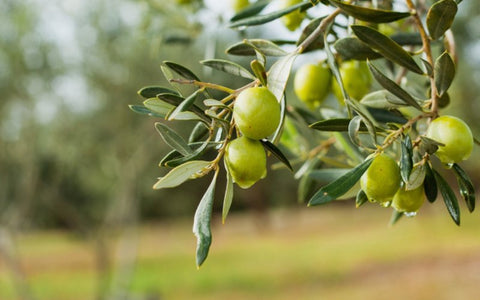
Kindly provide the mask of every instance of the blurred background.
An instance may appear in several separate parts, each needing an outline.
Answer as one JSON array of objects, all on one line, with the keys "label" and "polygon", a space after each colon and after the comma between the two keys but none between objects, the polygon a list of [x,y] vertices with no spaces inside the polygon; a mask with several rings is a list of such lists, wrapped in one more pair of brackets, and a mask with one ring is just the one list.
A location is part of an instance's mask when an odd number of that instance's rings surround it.
[{"label": "blurred background", "polygon": [[[371,205],[357,209],[352,201],[343,201],[323,207],[307,208],[297,202],[296,182],[291,173],[282,170],[274,171],[248,191],[236,190],[232,211],[225,225],[221,224],[221,200],[214,206],[213,241],[209,259],[199,271],[195,267],[195,240],[191,228],[196,206],[209,180],[195,180],[175,189],[155,191],[151,188],[156,178],[165,174],[156,164],[169,151],[153,128],[154,119],[129,111],[128,105],[142,103],[136,91],[147,85],[166,85],[159,66],[165,60],[179,62],[211,81],[235,86],[235,78],[203,69],[197,61],[207,58],[225,58],[224,48],[246,37],[283,38],[289,34],[276,23],[242,32],[229,29],[225,24],[233,13],[226,2],[204,1],[207,7],[179,6],[168,0],[104,0],[90,1],[68,0],[1,0],[0,5],[0,299],[217,299],[386,299],[472,299],[479,295],[476,284],[480,281],[480,219],[477,212],[469,216],[462,202],[462,227],[455,227],[441,202],[425,206],[416,218],[403,220],[393,227],[388,226],[390,212]],[[443,111],[463,117],[479,138],[480,27],[479,4],[475,1],[463,1],[454,24],[459,60],[450,106]],[[472,159],[462,165],[479,185],[479,152],[476,146]]]}]

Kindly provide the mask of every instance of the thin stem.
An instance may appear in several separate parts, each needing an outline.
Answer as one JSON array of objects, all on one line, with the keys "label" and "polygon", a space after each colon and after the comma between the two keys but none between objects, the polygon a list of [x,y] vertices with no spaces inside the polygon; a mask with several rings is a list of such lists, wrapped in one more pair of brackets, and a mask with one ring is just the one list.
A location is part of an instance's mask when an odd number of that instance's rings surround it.
[{"label": "thin stem", "polygon": [[407,121],[403,126],[386,137],[382,145],[378,147],[378,148],[377,152],[382,151],[388,147],[400,137],[404,132],[410,128],[417,122],[421,119],[427,117],[431,117],[431,114],[425,113],[427,114],[421,114]]},{"label": "thin stem", "polygon": [[319,25],[302,43],[297,47],[296,52],[300,54],[301,53],[316,40],[321,36],[329,24],[333,22],[336,17],[337,16],[341,13],[341,9],[338,8],[334,11],[328,16],[323,19]]},{"label": "thin stem", "polygon": [[225,92],[231,94],[235,93],[237,91],[217,84],[210,83],[194,80],[176,79],[172,79],[169,81],[173,83],[186,84],[192,84],[201,87],[213,89]]},{"label": "thin stem", "polygon": [[[417,28],[421,36],[422,41],[423,45],[423,50],[426,56],[426,60],[434,67],[434,62],[432,54],[431,46],[429,37],[422,23],[421,19],[415,6],[412,0],[406,0],[406,3],[409,8],[410,9]],[[431,95],[431,107],[430,107],[432,115],[431,117],[434,118],[438,115],[438,98],[436,84],[435,86],[434,74],[430,75]]]}]

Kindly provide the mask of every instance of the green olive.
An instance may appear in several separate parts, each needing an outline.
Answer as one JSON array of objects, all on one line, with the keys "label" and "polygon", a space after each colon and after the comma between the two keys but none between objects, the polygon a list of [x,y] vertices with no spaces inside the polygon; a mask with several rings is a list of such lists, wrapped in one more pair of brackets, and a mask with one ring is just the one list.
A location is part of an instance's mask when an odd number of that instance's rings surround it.
[{"label": "green olive", "polygon": [[[350,97],[355,99],[359,101],[369,92],[372,82],[372,77],[369,70],[368,66],[365,61],[350,60],[345,62],[340,65],[339,69],[345,90]],[[340,88],[336,80],[332,80],[332,89],[334,94],[340,103],[344,106],[344,99]]]},{"label": "green olive", "polygon": [[473,135],[468,125],[462,120],[456,117],[445,115],[433,120],[429,126],[427,131],[426,136],[440,143],[444,144],[444,146],[440,146],[435,155],[439,158],[442,163],[449,164],[456,163],[469,158],[473,149]]},{"label": "green olive", "polygon": [[386,154],[381,154],[376,156],[367,170],[362,176],[360,181],[361,187],[371,202],[386,203],[392,200],[393,197],[399,188],[401,180],[400,170],[395,160]]},{"label": "green olive", "polygon": [[253,87],[242,91],[236,98],[233,111],[233,115],[236,125],[242,134],[249,138],[258,140],[259,139],[265,138],[274,133],[279,125],[281,116],[280,105],[275,96],[265,87]]},{"label": "green olive", "polygon": [[[290,31],[294,31],[295,30],[300,26],[302,22],[305,17],[306,13],[299,10],[296,10],[282,17],[281,19],[284,24]],[[282,9],[289,7],[302,2],[302,0],[280,0],[279,8]]]},{"label": "green olive", "polygon": [[405,187],[400,188],[396,193],[393,198],[392,205],[397,211],[401,212],[412,213],[417,212],[424,202],[426,197],[424,191],[423,185],[421,185],[415,189],[406,191]]},{"label": "green olive", "polygon": [[296,96],[310,108],[314,108],[320,105],[325,99],[329,92],[331,83],[331,73],[329,68],[324,64],[305,64],[296,72],[294,80],[294,89]]},{"label": "green olive", "polygon": [[232,176],[234,182],[240,187],[245,189],[250,187],[259,180],[266,176],[266,156],[265,151],[260,141],[250,139],[244,136],[243,136],[229,142],[225,150],[225,156],[224,158],[226,166]]}]

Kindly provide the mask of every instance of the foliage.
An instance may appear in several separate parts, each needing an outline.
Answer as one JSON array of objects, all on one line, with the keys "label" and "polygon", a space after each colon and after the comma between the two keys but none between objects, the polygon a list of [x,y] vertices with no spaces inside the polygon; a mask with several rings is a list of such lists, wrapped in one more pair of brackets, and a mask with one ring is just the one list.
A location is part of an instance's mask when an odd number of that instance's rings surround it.
[{"label": "foliage", "polygon": [[[436,202],[438,188],[450,215],[456,224],[460,224],[460,208],[452,185],[444,178],[442,165],[434,158],[436,151],[453,145],[447,145],[426,136],[426,127],[441,114],[439,110],[455,76],[457,58],[451,29],[460,1],[443,0],[428,4],[411,0],[355,1],[324,0],[320,1],[305,1],[275,10],[274,2],[256,1],[234,16],[228,26],[240,30],[263,25],[296,12],[295,18],[306,16],[312,21],[303,20],[295,41],[279,41],[255,38],[243,40],[227,48],[227,55],[249,57],[251,71],[231,60],[209,59],[201,63],[207,67],[250,80],[246,85],[228,87],[212,82],[202,80],[187,67],[174,62],[164,61],[161,71],[172,86],[152,86],[141,89],[139,93],[144,99],[143,106],[131,105],[133,111],[167,121],[155,123],[158,133],[173,150],[162,160],[161,165],[172,169],[155,184],[153,188],[164,188],[176,186],[188,180],[214,173],[212,181],[201,201],[195,215],[194,232],[198,237],[197,258],[198,267],[205,260],[211,243],[210,224],[214,191],[218,176],[228,176],[223,219],[228,213],[232,198],[231,175],[221,171],[225,150],[230,142],[243,134],[234,114],[237,96],[258,86],[268,88],[278,101],[281,113],[279,125],[270,136],[254,137],[261,141],[266,151],[272,153],[289,169],[293,164],[297,169],[295,176],[299,181],[300,200],[308,199],[309,206],[327,203],[340,198],[357,194],[357,207],[370,199],[358,186],[358,182],[376,156],[387,155],[399,163],[398,174],[391,175],[402,179],[400,188],[405,191],[418,190],[422,185],[428,202]],[[293,105],[286,95],[287,84],[296,58],[308,52],[325,58],[344,104],[329,106],[325,104],[309,110]],[[353,97],[354,92],[345,85],[347,81],[355,80],[355,73],[343,73],[340,68],[350,60],[359,60],[366,64],[377,85],[371,90],[368,81],[367,94]],[[456,159],[444,166],[457,176],[460,193],[466,201],[469,211],[473,211],[475,202],[473,184]],[[183,122],[192,125],[188,139],[175,132],[167,122]],[[394,209],[392,221],[396,222],[403,214]],[[390,207],[390,201],[380,201],[382,206]],[[378,176],[373,181],[381,181],[385,179]],[[329,183],[317,189],[320,182]],[[290,44],[297,45],[291,52]],[[410,217],[415,212],[405,212]],[[258,124],[253,116],[252,124]]]}]

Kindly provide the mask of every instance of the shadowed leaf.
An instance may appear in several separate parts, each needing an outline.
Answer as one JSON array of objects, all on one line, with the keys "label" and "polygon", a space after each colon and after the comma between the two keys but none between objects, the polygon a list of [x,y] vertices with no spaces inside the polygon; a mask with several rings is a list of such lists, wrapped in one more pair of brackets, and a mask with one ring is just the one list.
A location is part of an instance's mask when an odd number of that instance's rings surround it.
[{"label": "shadowed leaf", "polygon": [[428,31],[433,40],[440,38],[451,26],[453,22],[458,9],[457,4],[452,0],[441,0],[432,5],[428,11],[426,20],[427,26]]},{"label": "shadowed leaf", "polygon": [[455,163],[453,166],[453,170],[454,170],[457,178],[458,186],[459,184],[460,193],[466,202],[467,207],[470,212],[473,212],[475,208],[475,189],[471,180],[470,179],[468,175],[459,165]]},{"label": "shadowed leaf", "polygon": [[359,6],[345,3],[340,1],[334,0],[328,0],[331,4],[339,8],[344,12],[349,15],[357,19],[364,21],[375,23],[388,23],[402,19],[412,15],[408,12],[399,12],[380,9],[376,9]]},{"label": "shadowed leaf", "polygon": [[437,88],[438,94],[439,96],[443,96],[443,94],[447,91],[451,84],[455,76],[455,64],[448,52],[444,52],[436,61],[434,71],[435,69],[435,84]]},{"label": "shadowed leaf", "polygon": [[453,220],[457,225],[460,225],[460,211],[457,198],[456,198],[455,194],[451,188],[446,180],[435,170],[433,170],[434,175],[445,204],[449,213]]}]

